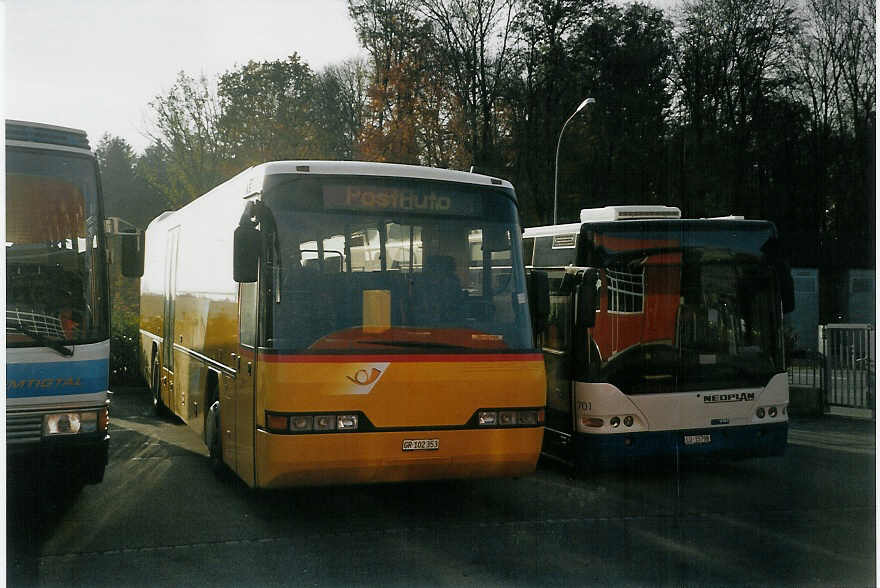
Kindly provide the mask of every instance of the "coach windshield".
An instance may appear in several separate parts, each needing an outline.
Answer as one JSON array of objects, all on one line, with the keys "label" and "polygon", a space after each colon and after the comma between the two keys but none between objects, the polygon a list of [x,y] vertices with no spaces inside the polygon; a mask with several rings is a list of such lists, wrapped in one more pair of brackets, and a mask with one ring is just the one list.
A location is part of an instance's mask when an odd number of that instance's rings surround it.
[{"label": "coach windshield", "polygon": [[766,386],[771,376],[784,371],[780,331],[781,309],[773,261],[764,253],[775,232],[770,223],[748,223],[712,225],[684,222],[650,222],[601,227],[588,233],[588,254],[602,270],[602,300],[595,327],[590,331],[595,345],[592,361],[597,365],[600,379],[613,384],[628,394]]},{"label": "coach windshield", "polygon": [[103,239],[95,162],[91,157],[61,150],[6,147],[6,346],[49,346],[67,354],[66,345],[95,342],[108,338],[107,302],[103,289],[105,278]]},{"label": "coach windshield", "polygon": [[531,348],[531,336],[516,208],[510,191],[470,185],[420,180],[362,177],[306,178],[298,177],[284,179],[264,193],[264,201],[273,214],[276,238],[263,268],[264,300],[262,310],[266,325],[262,343],[267,348],[289,351],[377,353],[422,353],[499,352]]}]

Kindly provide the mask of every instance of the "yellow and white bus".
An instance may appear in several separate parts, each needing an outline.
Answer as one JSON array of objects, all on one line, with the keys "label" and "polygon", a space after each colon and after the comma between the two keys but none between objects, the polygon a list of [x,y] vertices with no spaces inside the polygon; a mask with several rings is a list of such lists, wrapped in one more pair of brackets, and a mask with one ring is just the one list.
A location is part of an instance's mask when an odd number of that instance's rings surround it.
[{"label": "yellow and white bus", "polygon": [[542,357],[533,344],[515,193],[510,183],[488,176],[413,166],[354,162],[291,161],[266,163],[250,168],[175,212],[166,212],[151,223],[145,232],[145,269],[141,284],[140,370],[152,388],[157,411],[169,409],[202,435],[217,466],[230,468],[251,487],[270,487],[520,475],[535,469],[543,438],[545,372]]}]

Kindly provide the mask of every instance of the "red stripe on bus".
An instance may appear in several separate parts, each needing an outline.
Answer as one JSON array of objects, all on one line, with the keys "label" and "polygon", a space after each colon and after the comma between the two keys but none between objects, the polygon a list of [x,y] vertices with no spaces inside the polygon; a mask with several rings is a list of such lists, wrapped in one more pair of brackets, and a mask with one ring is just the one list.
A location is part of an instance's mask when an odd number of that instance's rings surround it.
[{"label": "red stripe on bus", "polygon": [[344,354],[326,355],[292,355],[270,354],[260,353],[260,359],[270,363],[318,363],[405,362],[422,362],[426,363],[441,362],[532,361],[543,361],[543,355],[539,353],[513,354],[411,354],[369,355],[365,354],[349,355]]}]

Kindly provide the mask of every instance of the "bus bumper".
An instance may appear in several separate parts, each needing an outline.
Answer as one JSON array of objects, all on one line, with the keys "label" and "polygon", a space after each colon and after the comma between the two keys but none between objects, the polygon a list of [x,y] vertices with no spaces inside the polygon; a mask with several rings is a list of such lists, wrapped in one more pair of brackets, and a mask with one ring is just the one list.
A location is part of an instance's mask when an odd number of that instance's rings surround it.
[{"label": "bus bumper", "polygon": [[[631,458],[660,458],[676,456],[685,457],[715,456],[735,458],[783,455],[787,444],[788,422],[780,422],[768,424],[705,429],[626,433],[606,435],[577,434],[574,440],[577,464],[591,468],[609,468],[619,465]],[[685,436],[701,439],[698,442],[686,443]]]},{"label": "bus bumper", "polygon": [[[543,427],[530,428],[441,431],[381,432],[341,434],[280,435],[258,430],[256,437],[256,485],[263,488],[412,481],[421,480],[520,476],[534,472],[543,440]],[[437,450],[403,451],[404,440],[438,440]]]},{"label": "bus bumper", "polygon": [[18,472],[27,471],[48,479],[58,479],[64,476],[70,476],[81,479],[84,483],[97,483],[102,481],[105,467],[109,460],[109,434],[104,432],[65,437],[47,438],[34,442],[17,444],[7,443],[7,456],[8,472]]}]

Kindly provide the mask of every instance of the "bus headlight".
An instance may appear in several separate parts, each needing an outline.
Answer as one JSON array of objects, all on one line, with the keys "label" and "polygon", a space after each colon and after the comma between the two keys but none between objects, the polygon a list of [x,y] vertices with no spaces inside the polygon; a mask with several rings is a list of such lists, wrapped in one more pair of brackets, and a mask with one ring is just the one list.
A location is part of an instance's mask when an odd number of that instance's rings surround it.
[{"label": "bus headlight", "polygon": [[359,427],[359,415],[354,413],[334,414],[281,414],[273,413],[266,411],[266,429],[272,433],[293,433],[297,434],[312,433],[356,432]]},{"label": "bus headlight", "polygon": [[337,420],[337,429],[341,431],[352,431],[357,430],[358,426],[358,419],[357,415],[338,415]]},{"label": "bus headlight", "polygon": [[611,428],[615,428],[619,427],[621,421],[619,417],[616,416],[611,418],[610,422]]},{"label": "bus headlight", "polygon": [[756,411],[756,415],[759,419],[763,419],[765,415],[765,410],[763,407],[759,407]]},{"label": "bus headlight", "polygon": [[331,431],[336,429],[336,415],[317,415],[314,419],[314,429],[317,431]]},{"label": "bus headlight", "polygon": [[630,427],[634,424],[634,420],[632,416],[628,415],[629,416],[624,417],[623,421],[625,426]]},{"label": "bus headlight", "polygon": [[516,424],[516,412],[512,411],[500,411],[499,414],[498,424],[502,426],[510,426]]},{"label": "bus headlight", "polygon": [[521,427],[538,426],[543,425],[545,416],[545,409],[530,409],[485,410],[478,411],[476,418],[476,423],[478,427]]},{"label": "bus headlight", "polygon": [[771,406],[768,411],[768,413],[769,417],[774,418],[777,416],[777,409],[775,406]]},{"label": "bus headlight", "polygon": [[296,432],[311,431],[313,427],[313,417],[310,415],[294,415],[290,417],[290,430]]},{"label": "bus headlight", "polygon": [[72,435],[86,433],[93,433],[98,430],[99,418],[99,410],[82,412],[74,411],[61,413],[49,414],[44,417],[43,433],[45,436],[64,435]]}]

